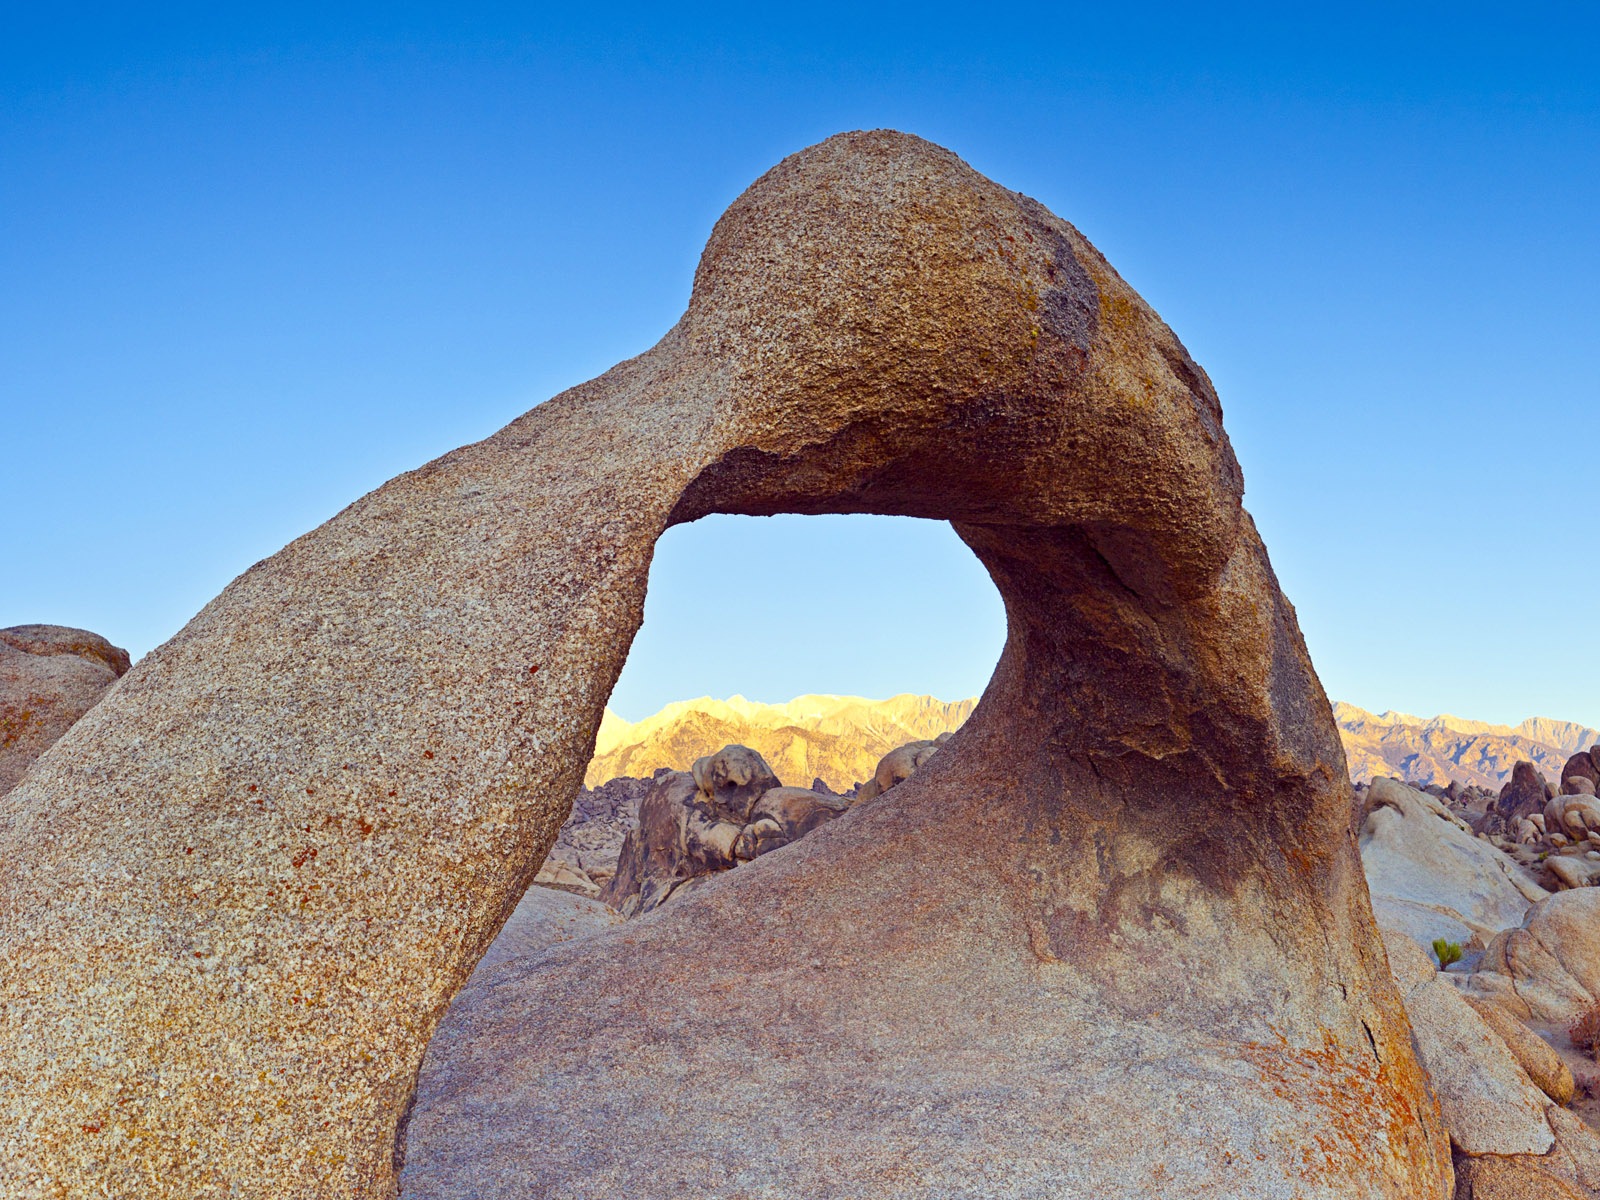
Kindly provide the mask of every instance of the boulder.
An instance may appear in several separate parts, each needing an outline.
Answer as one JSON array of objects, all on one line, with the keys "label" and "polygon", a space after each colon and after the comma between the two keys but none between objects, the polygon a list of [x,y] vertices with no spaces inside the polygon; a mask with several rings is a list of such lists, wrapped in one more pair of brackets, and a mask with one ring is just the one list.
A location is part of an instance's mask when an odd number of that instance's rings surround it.
[{"label": "boulder", "polygon": [[639,823],[624,836],[614,876],[595,894],[630,918],[653,909],[682,892],[688,884],[780,848],[849,810],[847,799],[806,789],[782,787],[761,756],[744,746],[730,746],[696,761],[694,774],[659,770],[639,808]]},{"label": "boulder", "polygon": [[[453,1168],[435,1176],[437,1197],[1042,1196],[1447,1200],[1453,1183],[1448,1145],[1379,943],[1349,826],[1349,782],[1332,712],[1250,516],[1214,388],[1169,328],[1072,226],[924,141],[883,131],[842,135],[783,161],[736,200],[712,231],[684,317],[654,348],[538,407],[500,432],[398,477],[243,574],[49,750],[0,806],[0,1039],[9,1086],[0,1088],[0,1194],[114,1195],[367,1200],[395,1195],[402,1127],[430,1036],[538,869],[578,793],[608,696],[641,621],[653,547],[666,528],[711,514],[886,512],[950,521],[1001,592],[1010,629],[994,675],[970,720],[917,774],[780,851],[715,875],[634,922],[552,947],[490,988],[499,1052],[476,1059],[454,1104]],[[433,1152],[413,1123],[409,1154]]]},{"label": "boulder", "polygon": [[1439,1098],[1444,1122],[1452,1141],[1463,1153],[1475,1155],[1544,1154],[1555,1142],[1544,1116],[1545,1099],[1506,1049],[1449,984],[1435,979],[1407,997],[1406,1009],[1416,1035],[1418,1053]]},{"label": "boulder", "polygon": [[1600,802],[1593,795],[1577,794],[1563,794],[1551,798],[1546,804],[1544,810],[1545,826],[1547,830],[1564,833],[1575,840],[1581,841],[1587,838],[1591,831],[1600,832]]},{"label": "boulder", "polygon": [[1591,1194],[1528,1161],[1520,1159],[1510,1160],[1495,1158],[1464,1158],[1458,1163],[1455,1200],[1590,1200]]},{"label": "boulder", "polygon": [[751,859],[787,845],[846,812],[851,805],[843,798],[809,789],[794,787],[776,787],[764,793],[752,811],[750,820],[742,832],[736,856],[742,859]]},{"label": "boulder", "polygon": [[1496,802],[1496,812],[1506,827],[1512,826],[1516,819],[1526,817],[1543,810],[1551,791],[1532,763],[1524,760],[1514,765],[1511,777],[1502,788]]},{"label": "boulder", "polygon": [[1391,971],[1400,990],[1416,1041],[1417,1052],[1437,1096],[1452,1144],[1462,1153],[1474,1155],[1543,1154],[1554,1145],[1554,1137],[1543,1115],[1548,1101],[1528,1077],[1506,1045],[1453,986],[1431,968],[1403,935],[1385,938]]},{"label": "boulder", "polygon": [[130,669],[129,654],[101,637],[88,631],[52,625],[27,625],[0,629],[0,796],[17,784],[30,765],[102,698],[111,685]]},{"label": "boulder", "polygon": [[1558,889],[1593,888],[1600,880],[1600,862],[1588,857],[1591,852],[1579,849],[1567,849],[1558,847],[1558,851],[1545,859],[1543,865],[1548,875],[1558,885]]},{"label": "boulder", "polygon": [[1391,779],[1378,779],[1369,788],[1359,838],[1360,855],[1375,913],[1385,927],[1400,929],[1425,948],[1437,937],[1464,944],[1485,945],[1498,931],[1520,925],[1530,905],[1548,895],[1523,868],[1491,844],[1472,835],[1466,825],[1443,801]]},{"label": "boulder", "polygon": [[1587,794],[1594,794],[1600,782],[1600,767],[1591,753],[1580,751],[1571,756],[1564,765],[1561,772],[1561,793],[1576,794],[1583,785],[1587,784]]},{"label": "boulder", "polygon": [[1471,993],[1499,1002],[1518,1015],[1535,1022],[1564,1027],[1600,997],[1600,888],[1584,887],[1556,893],[1531,907],[1521,925],[1497,935],[1489,944],[1477,969],[1465,983]]},{"label": "boulder", "polygon": [[939,740],[921,740],[908,743],[891,750],[879,761],[872,778],[863,784],[857,794],[857,803],[873,799],[908,778],[934,755],[946,734]]},{"label": "boulder", "polygon": [[1572,1073],[1553,1047],[1500,1004],[1469,996],[1468,1002],[1483,1021],[1502,1041],[1533,1083],[1557,1104],[1565,1105],[1573,1101],[1575,1082]]},{"label": "boulder", "polygon": [[781,786],[781,782],[760,754],[746,746],[730,745],[712,755],[701,758],[693,764],[692,773],[708,816],[716,820],[741,825],[747,823],[757,801],[770,789]]},{"label": "boulder", "polygon": [[638,808],[638,824],[624,836],[615,874],[600,892],[601,900],[627,915],[650,911],[666,901],[683,884],[705,871],[733,866],[732,850],[741,827],[734,826],[730,837],[719,837],[718,826],[728,823],[705,819],[703,809],[697,809],[700,792],[693,775],[687,772],[658,771]]},{"label": "boulder", "polygon": [[553,851],[541,866],[533,881],[535,885],[565,891],[588,898],[599,899],[602,887],[582,869],[581,865]]}]

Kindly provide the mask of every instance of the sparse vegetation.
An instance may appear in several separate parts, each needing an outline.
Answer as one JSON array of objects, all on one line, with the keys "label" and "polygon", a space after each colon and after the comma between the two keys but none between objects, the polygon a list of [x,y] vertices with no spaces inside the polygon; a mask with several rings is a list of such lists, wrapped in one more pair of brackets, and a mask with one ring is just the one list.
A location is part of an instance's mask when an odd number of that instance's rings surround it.
[{"label": "sparse vegetation", "polygon": [[1462,958],[1462,947],[1460,943],[1450,942],[1443,938],[1432,941],[1432,948],[1442,970]]}]

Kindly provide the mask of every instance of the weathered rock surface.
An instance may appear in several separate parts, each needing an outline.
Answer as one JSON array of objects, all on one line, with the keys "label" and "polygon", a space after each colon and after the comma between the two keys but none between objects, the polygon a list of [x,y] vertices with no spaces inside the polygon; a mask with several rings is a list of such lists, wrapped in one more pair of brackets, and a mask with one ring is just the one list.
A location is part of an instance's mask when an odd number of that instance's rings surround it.
[{"label": "weathered rock surface", "polygon": [[850,802],[840,797],[798,787],[776,787],[766,792],[757,803],[735,849],[735,856],[742,860],[755,858],[795,841],[849,810]]},{"label": "weathered rock surface", "polygon": [[1581,781],[1588,784],[1588,794],[1593,794],[1600,785],[1600,746],[1596,746],[1588,751],[1580,751],[1573,754],[1563,766],[1560,774],[1561,782],[1560,790],[1564,793],[1575,793]]},{"label": "weathered rock surface", "polygon": [[648,912],[699,881],[788,844],[849,809],[849,799],[782,785],[765,761],[747,746],[728,746],[695,762],[693,772],[659,771],[638,808],[639,820],[622,841],[615,874],[597,895],[628,917]]},{"label": "weathered rock surface", "polygon": [[1446,1129],[1455,1148],[1468,1155],[1544,1155],[1556,1142],[1544,1115],[1548,1101],[1522,1069],[1506,1045],[1453,986],[1433,970],[1432,961],[1405,936],[1391,933],[1385,940],[1392,972],[1410,1019],[1418,1051],[1440,1103]]},{"label": "weathered rock surface", "polygon": [[1378,779],[1368,789],[1359,837],[1361,858],[1375,912],[1383,926],[1400,929],[1426,948],[1436,937],[1482,948],[1499,931],[1520,925],[1531,904],[1549,895],[1518,864],[1486,841],[1474,837],[1463,820],[1438,799],[1389,779]]},{"label": "weathered rock surface", "polygon": [[54,625],[25,625],[0,630],[0,795],[11,789],[33,762],[62,736],[131,667],[128,653],[92,632]]},{"label": "weathered rock surface", "polygon": [[[1420,1056],[1427,1065],[1456,1151],[1457,1195],[1523,1194],[1513,1191],[1490,1192],[1484,1188],[1535,1187],[1531,1195],[1600,1195],[1600,1137],[1580,1118],[1560,1107],[1573,1099],[1576,1084],[1560,1052],[1499,1004],[1465,992],[1471,978],[1435,972],[1433,960],[1404,933],[1388,928],[1383,934],[1391,971],[1411,1014]],[[1536,1189],[1554,1186],[1552,1194]]]},{"label": "weathered rock surface", "polygon": [[691,773],[665,770],[658,772],[638,807],[638,824],[624,836],[614,877],[601,889],[600,898],[612,907],[632,915],[653,910],[696,875],[731,867],[738,828],[714,847],[703,846],[699,837],[703,827],[714,831],[719,823],[695,819],[698,788]]},{"label": "weathered rock surface", "polygon": [[[623,918],[606,905],[541,886],[528,890],[451,1005],[430,1043],[421,1069],[409,1125],[415,1133],[406,1167],[412,1178],[425,1179],[436,1174],[465,1181],[458,1167],[470,1163],[477,1152],[459,1153],[473,1142],[493,1141],[505,1134],[506,1123],[498,1120],[475,1128],[464,1124],[451,1100],[469,1078],[473,1056],[494,1052],[514,1057],[522,1051],[517,1042],[494,1041],[498,1032],[493,1019],[499,990],[538,970],[541,957],[548,949],[617,926]],[[460,1138],[437,1137],[439,1129],[454,1129]],[[606,1047],[596,1046],[596,1053],[606,1053]]]},{"label": "weathered rock surface", "polygon": [[1527,1161],[1492,1158],[1464,1159],[1458,1164],[1458,1182],[1454,1200],[1591,1200],[1591,1194]]},{"label": "weathered rock surface", "polygon": [[1531,907],[1521,926],[1499,933],[1490,943],[1479,966],[1470,979],[1470,990],[1476,995],[1502,1004],[1514,1013],[1537,1022],[1563,1027],[1600,998],[1600,889],[1586,887],[1557,893]]},{"label": "weathered rock surface", "polygon": [[1503,822],[1510,825],[1518,819],[1542,812],[1551,796],[1551,789],[1531,762],[1521,761],[1515,764],[1510,780],[1503,787],[1497,801],[1496,809]]},{"label": "weathered rock surface", "polygon": [[1565,1105],[1573,1101],[1575,1082],[1571,1071],[1552,1046],[1501,1005],[1468,996],[1468,1002],[1483,1021],[1502,1041],[1530,1080],[1555,1103]]},{"label": "weathered rock surface", "polygon": [[1073,227],[917,138],[845,134],[786,160],[740,196],[712,231],[685,318],[654,348],[478,442],[391,482],[245,574],[61,738],[0,807],[0,1192],[285,1199],[392,1195],[397,1135],[429,1037],[557,837],[641,612],[652,546],[665,527],[710,513],[876,512],[948,519],[984,563],[1007,605],[1009,638],[986,694],[959,733],[916,775],[785,849],[718,877],[627,927],[548,947],[522,987],[496,987],[495,1022],[522,1052],[469,1064],[459,1112],[500,1117],[499,1136],[462,1145],[455,1195],[1032,1197],[1443,1200],[1453,1187],[1447,1144],[1379,945],[1349,827],[1350,784],[1329,708],[1250,518],[1214,390],[1171,332]]},{"label": "weathered rock surface", "polygon": [[569,816],[534,880],[539,884],[558,887],[596,898],[616,874],[618,859],[626,836],[637,824],[638,806],[651,785],[649,780],[623,777],[580,791]]},{"label": "weathered rock surface", "polygon": [[870,800],[909,778],[937,752],[940,742],[933,740],[918,740],[895,748],[885,755],[876,766],[872,777],[864,782],[857,792],[858,801]]}]

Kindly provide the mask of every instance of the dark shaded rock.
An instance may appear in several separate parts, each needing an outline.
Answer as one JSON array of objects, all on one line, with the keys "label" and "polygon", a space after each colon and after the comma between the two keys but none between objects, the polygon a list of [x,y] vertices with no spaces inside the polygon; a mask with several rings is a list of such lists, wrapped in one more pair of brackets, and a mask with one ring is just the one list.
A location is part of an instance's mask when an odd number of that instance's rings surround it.
[{"label": "dark shaded rock", "polygon": [[1502,787],[1496,802],[1496,811],[1501,829],[1514,828],[1515,821],[1542,812],[1551,794],[1551,790],[1531,762],[1520,761],[1514,765],[1511,779]]},{"label": "dark shaded rock", "polygon": [[599,897],[610,906],[629,915],[649,911],[665,901],[677,887],[707,869],[723,869],[733,865],[731,841],[724,862],[715,868],[707,868],[708,855],[703,847],[693,845],[691,831],[698,824],[693,820],[698,790],[693,776],[689,772],[658,771],[638,808],[638,823],[624,838],[614,876],[603,888]]},{"label": "dark shaded rock", "polygon": [[1580,751],[1569,758],[1561,772],[1561,791],[1566,794],[1573,794],[1577,791],[1570,781],[1577,779],[1587,779],[1592,787],[1600,786],[1600,768],[1596,764],[1595,758],[1591,752]]},{"label": "dark shaded rock", "polygon": [[757,803],[736,847],[736,856],[742,859],[753,859],[789,844],[848,811],[851,803],[843,798],[808,789],[792,787],[777,787],[766,792]]},{"label": "dark shaded rock", "polygon": [[730,746],[697,761],[696,772],[658,772],[638,807],[638,822],[622,842],[615,875],[599,894],[600,898],[629,917],[650,911],[682,892],[687,885],[789,844],[849,809],[849,800],[807,789],[783,787],[763,759],[748,747]]}]

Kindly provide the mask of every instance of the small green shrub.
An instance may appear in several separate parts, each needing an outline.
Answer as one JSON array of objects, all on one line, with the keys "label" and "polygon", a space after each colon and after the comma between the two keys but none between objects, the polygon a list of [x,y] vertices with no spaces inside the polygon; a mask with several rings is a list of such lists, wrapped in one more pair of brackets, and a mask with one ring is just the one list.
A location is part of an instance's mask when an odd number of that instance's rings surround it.
[{"label": "small green shrub", "polygon": [[1432,941],[1432,948],[1442,970],[1462,958],[1462,947],[1460,943],[1450,942],[1443,938]]}]

